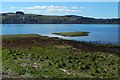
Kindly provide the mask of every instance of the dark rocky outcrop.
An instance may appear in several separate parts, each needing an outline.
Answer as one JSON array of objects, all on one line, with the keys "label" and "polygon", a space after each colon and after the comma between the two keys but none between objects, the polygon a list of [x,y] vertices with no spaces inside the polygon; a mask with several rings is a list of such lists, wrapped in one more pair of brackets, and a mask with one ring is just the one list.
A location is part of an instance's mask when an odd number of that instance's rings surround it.
[{"label": "dark rocky outcrop", "polygon": [[18,11],[17,10],[16,15],[24,15],[24,12],[20,11]]}]

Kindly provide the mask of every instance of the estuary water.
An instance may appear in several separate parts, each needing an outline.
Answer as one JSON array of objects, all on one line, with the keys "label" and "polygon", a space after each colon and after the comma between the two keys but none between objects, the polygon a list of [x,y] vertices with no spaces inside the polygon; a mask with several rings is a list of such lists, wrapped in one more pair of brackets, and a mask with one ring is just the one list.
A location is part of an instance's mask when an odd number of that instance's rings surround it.
[{"label": "estuary water", "polygon": [[[1,27],[0,28],[1,30],[2,28],[2,33],[3,35],[8,34],[39,34],[44,36],[57,37],[65,39],[73,40],[82,41],[94,42],[107,43],[111,43],[115,44],[118,43],[118,25],[116,24],[1,24],[0,26],[3,26]],[[51,33],[58,32],[74,32],[76,31],[85,31],[90,32],[89,35],[90,36],[76,37],[69,37],[59,36]]]}]

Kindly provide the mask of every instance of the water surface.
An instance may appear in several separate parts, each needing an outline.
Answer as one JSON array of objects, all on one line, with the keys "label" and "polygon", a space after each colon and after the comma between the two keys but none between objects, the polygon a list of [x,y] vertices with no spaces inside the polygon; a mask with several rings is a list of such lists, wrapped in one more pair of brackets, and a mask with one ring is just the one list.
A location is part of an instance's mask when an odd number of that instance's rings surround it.
[{"label": "water surface", "polygon": [[[54,37],[58,37],[66,39],[74,40],[83,41],[91,41],[89,42],[93,41],[92,42],[94,41],[106,43],[106,42],[109,43],[109,42],[112,43],[117,43],[118,41],[118,25],[114,24],[3,24],[1,30],[2,28],[2,34],[38,34],[46,36]],[[73,32],[75,31],[83,31],[90,32],[89,35],[90,36],[76,37],[69,37],[59,36],[51,33],[56,32]]]}]

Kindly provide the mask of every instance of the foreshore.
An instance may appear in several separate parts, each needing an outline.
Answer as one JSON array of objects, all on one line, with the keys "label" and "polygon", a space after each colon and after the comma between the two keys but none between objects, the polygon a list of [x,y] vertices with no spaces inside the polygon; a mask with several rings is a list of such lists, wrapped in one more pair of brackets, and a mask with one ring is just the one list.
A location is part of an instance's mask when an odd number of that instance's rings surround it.
[{"label": "foreshore", "polygon": [[[3,77],[5,78],[7,77],[11,78],[15,77],[19,78],[23,78],[27,77],[28,78],[33,77],[31,78],[46,77],[46,76],[49,78],[53,77],[76,78],[101,78],[118,78],[118,74],[117,71],[119,67],[118,63],[119,59],[119,52],[120,46],[116,45],[108,44],[94,44],[87,42],[80,41],[66,40],[60,38],[54,37],[43,36],[36,34],[18,34],[14,35],[3,35],[2,38],[2,50],[3,60],[2,58],[3,64],[3,73],[7,74]],[[11,72],[8,71],[11,70]],[[13,66],[14,64],[14,68]]]}]

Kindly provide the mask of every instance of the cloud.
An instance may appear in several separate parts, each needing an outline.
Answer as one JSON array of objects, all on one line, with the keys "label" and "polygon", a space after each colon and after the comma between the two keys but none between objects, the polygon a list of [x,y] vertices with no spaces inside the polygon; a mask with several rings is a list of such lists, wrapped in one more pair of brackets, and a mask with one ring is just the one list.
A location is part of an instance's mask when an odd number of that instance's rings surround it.
[{"label": "cloud", "polygon": [[57,13],[61,13],[65,14],[68,13],[66,14],[71,13],[82,12],[82,10],[78,10],[66,9],[48,9],[47,8],[46,13],[51,13],[52,14]]},{"label": "cloud", "polygon": [[78,9],[78,7],[74,6],[73,5],[72,9]]},{"label": "cloud", "polygon": [[92,7],[88,8],[91,10],[94,8]]},{"label": "cloud", "polygon": [[86,7],[80,7],[80,9],[84,9]]},{"label": "cloud", "polygon": [[51,15],[60,15],[71,14],[75,14],[79,13],[83,11],[82,9],[78,9],[78,7],[74,6],[70,8],[71,7],[63,6],[56,6],[52,5],[48,6],[44,5],[43,6],[35,5],[37,6],[27,7],[22,7],[14,8],[16,7],[11,7],[11,9],[16,9],[18,11],[22,11],[26,13],[34,14],[38,14]]},{"label": "cloud", "polygon": [[16,9],[16,7],[11,7],[11,9]]},{"label": "cloud", "polygon": [[50,5],[52,6],[36,6],[30,7],[26,7],[26,9],[33,9],[31,10],[39,9],[37,10],[44,9],[67,9],[67,7],[65,6],[56,6]]},{"label": "cloud", "polygon": [[24,12],[26,10],[22,9],[18,9],[17,11],[23,11]]},{"label": "cloud", "polygon": [[5,13],[1,11],[0,11],[0,13]]}]

